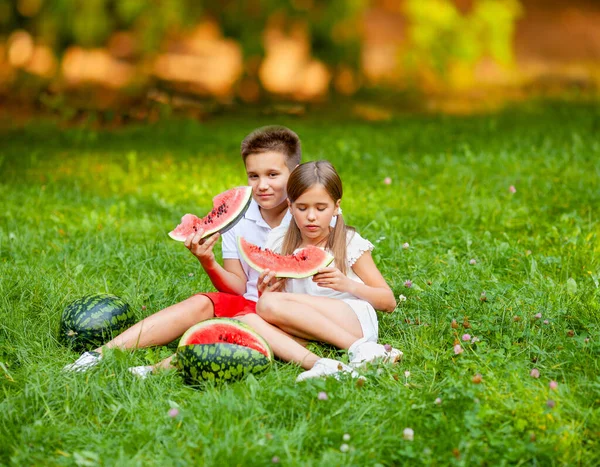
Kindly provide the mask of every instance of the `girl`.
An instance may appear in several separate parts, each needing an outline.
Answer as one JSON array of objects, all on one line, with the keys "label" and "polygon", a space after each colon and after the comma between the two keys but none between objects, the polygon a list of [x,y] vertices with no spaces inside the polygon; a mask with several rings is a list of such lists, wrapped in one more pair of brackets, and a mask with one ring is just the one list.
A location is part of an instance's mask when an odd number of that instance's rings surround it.
[{"label": "girl", "polygon": [[[327,249],[335,257],[335,265],[322,269],[313,278],[280,280],[275,279],[276,271],[265,271],[259,279],[258,289],[261,294],[256,311],[261,318],[288,333],[306,339],[323,341],[348,350],[352,366],[357,366],[376,359],[395,362],[403,354],[398,350],[377,343],[378,327],[375,309],[392,312],[396,305],[394,294],[377,268],[370,253],[374,246],[344,223],[340,207],[342,196],[342,183],[333,166],[328,161],[316,161],[299,165],[291,174],[287,184],[288,204],[292,217],[289,227],[283,226],[274,229],[269,235],[266,246],[273,251],[286,255],[294,253],[297,249],[311,245]],[[298,380],[335,373],[335,360],[321,359],[314,364],[312,368],[299,376]]]}]

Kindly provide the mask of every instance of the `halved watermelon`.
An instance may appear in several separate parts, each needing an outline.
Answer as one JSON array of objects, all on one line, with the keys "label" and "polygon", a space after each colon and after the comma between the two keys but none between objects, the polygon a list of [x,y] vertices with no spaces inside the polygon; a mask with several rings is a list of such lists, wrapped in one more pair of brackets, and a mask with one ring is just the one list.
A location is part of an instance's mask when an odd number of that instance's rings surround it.
[{"label": "halved watermelon", "polygon": [[215,318],[192,326],[182,337],[177,348],[176,366],[180,369],[186,382],[190,384],[196,384],[205,381],[229,381],[238,379],[250,373],[257,373],[267,368],[273,359],[273,354],[267,342],[251,328],[237,320],[222,318]]},{"label": "halved watermelon", "polygon": [[276,273],[276,277],[285,278],[301,278],[313,276],[318,272],[318,270],[327,266],[333,261],[334,257],[323,249],[312,246],[309,246],[298,251],[294,254],[286,256],[275,253],[268,249],[264,249],[247,241],[242,237],[238,237],[238,245],[240,253],[246,262],[254,269],[262,273],[266,268]]},{"label": "halved watermelon", "polygon": [[213,210],[203,218],[199,218],[192,214],[187,214],[182,217],[181,222],[174,230],[169,233],[170,237],[178,241],[184,241],[191,233],[196,232],[201,229],[204,230],[202,238],[207,237],[217,232],[223,233],[231,228],[242,218],[249,206],[252,198],[252,188],[247,186],[230,189],[218,195],[213,198]]}]

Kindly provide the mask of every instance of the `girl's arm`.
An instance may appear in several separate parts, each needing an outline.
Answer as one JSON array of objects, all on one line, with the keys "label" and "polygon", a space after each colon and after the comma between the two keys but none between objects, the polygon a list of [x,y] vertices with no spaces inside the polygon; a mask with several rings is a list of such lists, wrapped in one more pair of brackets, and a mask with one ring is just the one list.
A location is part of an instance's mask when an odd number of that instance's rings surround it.
[{"label": "girl's arm", "polygon": [[345,275],[337,267],[330,267],[324,268],[312,278],[317,285],[342,292],[347,292],[359,298],[369,302],[376,309],[389,312],[395,311],[396,303],[393,292],[388,285],[376,266],[369,251],[365,251],[359,258],[352,267],[353,271],[360,277],[364,284],[351,279]]},{"label": "girl's arm", "polygon": [[396,301],[393,292],[381,274],[374,262],[370,251],[365,251],[358,259],[351,268],[364,283],[362,284],[349,278],[350,284],[348,292],[356,296],[369,302],[375,309],[388,312],[393,312],[396,307]]}]

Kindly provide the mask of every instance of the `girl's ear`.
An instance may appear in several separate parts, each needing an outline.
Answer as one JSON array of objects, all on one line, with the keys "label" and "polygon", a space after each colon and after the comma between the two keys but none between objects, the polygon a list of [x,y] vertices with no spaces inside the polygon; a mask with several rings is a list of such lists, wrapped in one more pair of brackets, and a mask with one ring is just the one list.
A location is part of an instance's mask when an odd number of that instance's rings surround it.
[{"label": "girl's ear", "polygon": [[286,199],[288,207],[288,209],[292,210],[291,209],[291,207],[292,207],[289,199]]},{"label": "girl's ear", "polygon": [[340,214],[341,214],[341,210],[340,206],[341,202],[341,199],[340,199],[336,201],[335,206],[334,215],[336,216]]}]

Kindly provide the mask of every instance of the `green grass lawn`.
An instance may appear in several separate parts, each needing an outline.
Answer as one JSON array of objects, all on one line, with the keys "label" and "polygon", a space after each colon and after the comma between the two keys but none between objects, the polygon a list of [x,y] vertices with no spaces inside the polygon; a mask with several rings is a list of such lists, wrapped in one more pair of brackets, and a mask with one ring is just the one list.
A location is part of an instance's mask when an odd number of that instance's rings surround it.
[{"label": "green grass lawn", "polygon": [[[0,465],[270,465],[392,465],[555,464],[590,465],[600,462],[600,110],[596,105],[530,104],[495,115],[462,117],[404,116],[379,124],[310,113],[307,117],[219,116],[205,123],[177,120],[110,131],[63,127],[44,120],[0,131]],[[293,383],[300,368],[279,362],[269,371],[237,383],[200,390],[185,386],[175,371],[139,380],[125,371],[128,366],[153,363],[172,352],[169,348],[110,353],[98,370],[83,374],[63,374],[60,369],[78,356],[56,342],[60,315],[68,302],[91,292],[110,292],[126,298],[140,318],[211,287],[200,266],[184,246],[166,237],[185,212],[206,213],[214,194],[245,181],[238,143],[252,128],[269,123],[287,124],[302,136],[305,160],[328,158],[338,169],[346,186],[342,205],[346,221],[376,245],[374,258],[397,295],[407,296],[392,315],[380,314],[380,340],[405,351],[401,365],[371,369],[363,387],[348,379]],[[348,358],[329,347],[315,346],[316,352]],[[403,439],[405,427],[414,430],[414,440]],[[180,409],[177,418],[167,415],[172,406]],[[479,342],[462,341],[466,333]],[[453,351],[458,341],[463,353]]]}]

